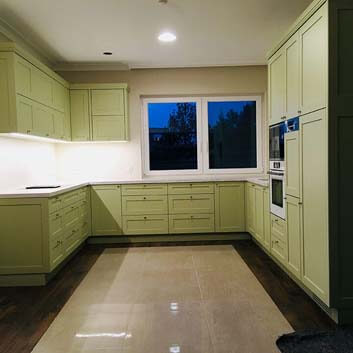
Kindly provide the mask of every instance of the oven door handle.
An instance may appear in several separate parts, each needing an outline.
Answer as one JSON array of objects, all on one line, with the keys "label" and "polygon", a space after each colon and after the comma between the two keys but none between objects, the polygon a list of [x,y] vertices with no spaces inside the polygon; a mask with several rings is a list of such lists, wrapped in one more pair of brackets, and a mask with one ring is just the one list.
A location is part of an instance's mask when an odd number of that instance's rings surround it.
[{"label": "oven door handle", "polygon": [[270,172],[266,172],[270,175],[279,176],[284,176],[284,173],[280,173]]}]

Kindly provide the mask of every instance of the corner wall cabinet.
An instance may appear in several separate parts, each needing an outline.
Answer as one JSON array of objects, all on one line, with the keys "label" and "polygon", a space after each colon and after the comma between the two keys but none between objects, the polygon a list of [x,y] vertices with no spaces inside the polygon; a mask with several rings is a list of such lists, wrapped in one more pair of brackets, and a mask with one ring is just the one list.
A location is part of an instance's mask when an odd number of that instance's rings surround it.
[{"label": "corner wall cabinet", "polygon": [[70,88],[71,114],[72,126],[72,137],[73,141],[124,141],[128,140],[128,105],[127,100],[128,90],[126,84],[94,84],[90,85],[80,84],[73,84]]},{"label": "corner wall cabinet", "polygon": [[0,85],[1,89],[0,98],[0,133],[17,133],[45,137],[62,140],[71,140],[71,133],[68,83],[58,75],[35,59],[25,54],[13,43],[0,43]]}]

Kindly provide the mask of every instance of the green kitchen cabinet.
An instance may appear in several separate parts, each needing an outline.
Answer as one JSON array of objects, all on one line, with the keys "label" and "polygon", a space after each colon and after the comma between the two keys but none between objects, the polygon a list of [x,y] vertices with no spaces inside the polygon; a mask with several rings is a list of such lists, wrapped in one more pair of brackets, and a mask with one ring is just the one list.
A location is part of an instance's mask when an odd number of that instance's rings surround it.
[{"label": "green kitchen cabinet", "polygon": [[65,129],[65,123],[69,114],[68,88],[69,84],[54,72],[36,59],[22,51],[15,43],[0,42],[0,85],[1,89],[0,98],[0,115],[3,117],[0,120],[0,132],[5,133],[17,133],[57,139],[68,140],[70,136]]},{"label": "green kitchen cabinet", "polygon": [[92,235],[95,236],[122,235],[122,212],[121,185],[103,185],[101,186],[92,186],[91,191],[92,222]]},{"label": "green kitchen cabinet", "polygon": [[284,142],[285,146],[285,154],[286,158],[285,163],[285,190],[286,194],[295,197],[300,197],[300,173],[301,169],[300,160],[300,152],[299,131],[296,131],[285,134]]},{"label": "green kitchen cabinet", "polygon": [[245,190],[243,182],[224,182],[224,183],[215,183],[215,232],[245,232]]},{"label": "green kitchen cabinet", "polygon": [[278,123],[285,118],[285,94],[286,89],[285,84],[286,84],[285,77],[285,67],[286,62],[284,49],[282,48],[269,59],[268,67],[269,105],[269,125]]},{"label": "green kitchen cabinet", "polygon": [[147,215],[143,216],[123,216],[123,233],[126,235],[149,235],[164,234],[168,234],[168,215]]},{"label": "green kitchen cabinet", "polygon": [[125,112],[124,93],[124,89],[91,89],[92,109],[92,116],[124,116]]},{"label": "green kitchen cabinet", "polygon": [[204,233],[211,233],[215,231],[214,214],[174,214],[169,216],[169,234],[181,234]]},{"label": "green kitchen cabinet", "polygon": [[291,273],[295,275],[299,279],[301,279],[301,257],[302,253],[301,250],[302,246],[301,241],[301,230],[302,226],[301,215],[301,203],[298,198],[287,195],[286,198],[286,219],[288,239],[288,262],[287,266]]},{"label": "green kitchen cabinet", "polygon": [[71,104],[77,104],[77,106],[71,109],[71,120],[73,139],[84,141],[124,141],[128,140],[128,89],[126,84],[73,84],[70,88],[71,98]]},{"label": "green kitchen cabinet", "polygon": [[246,183],[246,228],[249,233],[253,235],[255,235],[255,216],[256,218],[255,209],[255,185],[251,183]]},{"label": "green kitchen cabinet", "polygon": [[299,32],[301,70],[300,71],[300,107],[302,114],[306,114],[327,107],[328,85],[328,6],[326,2],[300,29]]},{"label": "green kitchen cabinet", "polygon": [[185,194],[186,195],[168,195],[169,207],[169,213],[172,214],[214,214],[214,203],[215,203],[213,194],[193,194],[189,195]]},{"label": "green kitchen cabinet", "polygon": [[271,215],[271,248],[270,250],[272,255],[285,266],[287,267],[288,261],[288,243],[287,232],[286,221],[272,214]]},{"label": "green kitchen cabinet", "polygon": [[168,198],[166,195],[162,195],[156,196],[155,194],[151,196],[122,196],[122,214],[127,216],[128,215],[168,215]]},{"label": "green kitchen cabinet", "polygon": [[318,111],[302,116],[300,122],[300,149],[301,163],[302,213],[302,242],[303,260],[302,279],[304,284],[324,302],[329,303],[329,244],[328,211],[328,156],[322,152],[328,150],[326,114],[326,108]]},{"label": "green kitchen cabinet", "polygon": [[167,195],[168,191],[168,185],[166,184],[154,184],[150,183],[152,184],[130,184],[122,185],[122,195],[125,196],[144,196],[163,195]]},{"label": "green kitchen cabinet", "polygon": [[72,141],[90,141],[90,125],[89,102],[89,90],[70,90],[70,96],[71,118],[71,133]]},{"label": "green kitchen cabinet", "polygon": [[198,183],[178,183],[168,184],[168,194],[171,195],[178,195],[203,194],[213,194],[214,192],[214,183],[208,183],[200,182]]},{"label": "green kitchen cabinet", "polygon": [[271,242],[271,222],[270,203],[269,192],[269,188],[266,188],[264,192],[264,229],[263,246],[268,250],[270,250]]},{"label": "green kitchen cabinet", "polygon": [[254,188],[255,198],[255,212],[254,231],[254,235],[261,244],[263,244],[265,235],[264,230],[264,188],[260,186],[256,185]]}]

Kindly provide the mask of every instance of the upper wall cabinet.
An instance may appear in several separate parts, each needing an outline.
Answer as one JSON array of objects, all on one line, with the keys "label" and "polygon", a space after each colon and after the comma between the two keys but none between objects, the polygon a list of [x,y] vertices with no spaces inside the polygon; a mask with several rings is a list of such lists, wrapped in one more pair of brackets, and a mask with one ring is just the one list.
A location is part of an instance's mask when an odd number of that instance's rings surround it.
[{"label": "upper wall cabinet", "polygon": [[278,123],[283,119],[285,111],[285,57],[284,52],[285,51],[281,50],[270,59],[269,64],[269,120],[270,118],[269,124],[272,125]]},{"label": "upper wall cabinet", "polygon": [[327,17],[327,4],[325,4],[313,15],[279,48],[273,53],[268,62],[269,76],[269,124],[271,125],[293,117],[306,114],[327,107],[327,79],[328,75],[327,60],[328,56],[327,33],[328,24]]},{"label": "upper wall cabinet", "polygon": [[1,103],[0,110],[1,115],[0,128],[0,133],[17,133],[26,134],[64,140],[71,140],[70,115],[69,106],[68,83],[48,68],[35,59],[25,55],[22,51],[18,51],[16,45],[3,42],[0,46],[0,84],[1,88],[0,93],[0,99]]},{"label": "upper wall cabinet", "polygon": [[300,62],[301,68],[300,73],[300,102],[302,114],[306,114],[327,107],[327,91],[328,69],[327,65],[328,57],[328,25],[327,4],[320,8],[299,30],[300,44]]},{"label": "upper wall cabinet", "polygon": [[127,97],[127,85],[123,84],[98,84],[90,85],[78,84],[71,87],[71,116],[73,140],[80,141],[85,141],[89,140],[98,141],[124,141],[128,139],[128,120]]}]

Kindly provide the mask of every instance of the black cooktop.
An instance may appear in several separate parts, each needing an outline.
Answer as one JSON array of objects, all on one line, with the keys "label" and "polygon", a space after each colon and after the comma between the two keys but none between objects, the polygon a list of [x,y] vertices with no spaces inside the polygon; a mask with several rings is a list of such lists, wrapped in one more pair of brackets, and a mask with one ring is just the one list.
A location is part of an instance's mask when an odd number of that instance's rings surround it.
[{"label": "black cooktop", "polygon": [[29,186],[25,188],[27,189],[55,189],[61,187],[61,185],[40,185],[38,186]]}]

